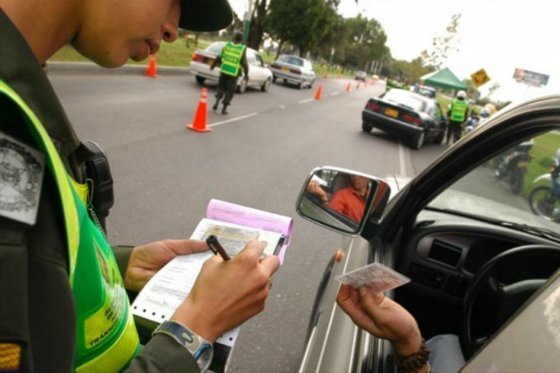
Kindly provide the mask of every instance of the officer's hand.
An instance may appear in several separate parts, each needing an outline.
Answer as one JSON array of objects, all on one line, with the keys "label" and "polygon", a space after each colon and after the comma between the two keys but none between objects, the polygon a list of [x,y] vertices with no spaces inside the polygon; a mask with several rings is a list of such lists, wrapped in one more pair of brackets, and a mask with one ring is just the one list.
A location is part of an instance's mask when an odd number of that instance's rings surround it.
[{"label": "officer's hand", "polygon": [[141,290],[143,287],[155,274],[160,269],[172,259],[178,255],[195,253],[204,251],[208,249],[207,245],[204,241],[194,240],[165,240],[135,247],[132,252],[129,260],[124,280],[125,286],[128,290],[137,291]]},{"label": "officer's hand", "polygon": [[401,356],[408,356],[419,351],[422,342],[422,338],[416,321],[412,315],[405,309],[397,303],[386,297],[381,293],[373,293],[370,289],[365,286],[355,289],[348,285],[342,284],[337,297],[337,303],[351,318],[356,325],[377,337],[389,340],[393,345],[397,353]]},{"label": "officer's hand", "polygon": [[220,256],[213,256],[205,262],[193,288],[186,299],[178,308],[172,318],[182,323],[207,340],[213,342],[225,332],[241,324],[264,309],[265,301],[269,293],[271,284],[270,279],[279,267],[279,259],[275,256],[269,256],[261,260],[263,249],[262,244],[258,241],[252,239],[239,254],[229,261],[224,261]]}]

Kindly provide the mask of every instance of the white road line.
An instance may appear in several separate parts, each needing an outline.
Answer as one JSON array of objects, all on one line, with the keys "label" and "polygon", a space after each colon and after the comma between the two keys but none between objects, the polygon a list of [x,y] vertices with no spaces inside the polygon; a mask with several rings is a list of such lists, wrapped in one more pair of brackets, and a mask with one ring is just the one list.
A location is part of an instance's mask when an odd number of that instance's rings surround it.
[{"label": "white road line", "polygon": [[299,104],[301,104],[314,101],[314,98],[309,98],[311,99],[307,99],[298,101]]},{"label": "white road line", "polygon": [[208,127],[213,127],[228,123],[229,123],[241,120],[252,117],[253,117],[259,114],[255,112],[255,113],[248,114],[246,115],[233,118],[227,120],[214,123],[208,125]]},{"label": "white road line", "polygon": [[401,142],[399,142],[399,157],[400,171],[400,175],[404,176],[402,177],[407,177],[406,166],[404,156],[405,158],[404,148]]},{"label": "white road line", "polygon": [[335,96],[341,93],[339,92],[333,92],[332,91],[331,96]]}]

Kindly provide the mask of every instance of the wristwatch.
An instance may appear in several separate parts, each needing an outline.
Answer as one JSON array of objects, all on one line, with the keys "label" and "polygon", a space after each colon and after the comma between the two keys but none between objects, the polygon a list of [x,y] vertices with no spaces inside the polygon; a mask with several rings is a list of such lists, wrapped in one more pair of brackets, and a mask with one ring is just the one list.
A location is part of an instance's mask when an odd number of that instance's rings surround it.
[{"label": "wristwatch", "polygon": [[213,345],[192,331],[182,324],[176,321],[165,321],[158,326],[152,335],[160,334],[164,334],[170,337],[190,352],[196,361],[201,371],[204,372],[208,369],[213,357]]}]

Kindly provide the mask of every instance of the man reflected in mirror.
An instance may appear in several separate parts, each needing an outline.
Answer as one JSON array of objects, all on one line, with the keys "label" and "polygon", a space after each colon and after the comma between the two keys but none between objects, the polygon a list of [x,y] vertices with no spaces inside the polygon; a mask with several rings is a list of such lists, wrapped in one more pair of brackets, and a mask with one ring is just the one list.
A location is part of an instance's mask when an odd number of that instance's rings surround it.
[{"label": "man reflected in mirror", "polygon": [[350,175],[350,185],[335,192],[329,204],[329,208],[330,208],[348,217],[354,221],[359,222],[362,220],[365,210],[366,202],[370,190],[371,182],[367,177],[356,175]]}]

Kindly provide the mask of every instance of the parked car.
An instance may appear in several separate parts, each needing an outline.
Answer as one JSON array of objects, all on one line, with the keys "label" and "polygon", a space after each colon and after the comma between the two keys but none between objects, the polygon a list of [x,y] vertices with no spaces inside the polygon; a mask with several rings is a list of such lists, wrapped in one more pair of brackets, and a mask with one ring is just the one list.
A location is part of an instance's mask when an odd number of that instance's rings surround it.
[{"label": "parked car", "polygon": [[390,343],[361,330],[336,304],[336,296],[340,285],[336,277],[373,262],[379,262],[410,278],[412,282],[384,294],[404,306],[416,319],[425,339],[442,334],[454,334],[459,336],[462,351],[467,361],[462,372],[554,372],[560,367],[560,270],[560,225],[544,216],[533,214],[527,201],[531,186],[529,181],[520,196],[512,193],[506,183],[496,182],[492,165],[524,141],[533,140],[532,157],[528,167],[528,174],[537,175],[548,166],[542,163],[560,147],[560,96],[535,99],[496,114],[483,126],[465,136],[416,177],[404,184],[395,177],[369,177],[370,186],[362,220],[350,223],[330,211],[327,204],[310,199],[308,186],[313,177],[323,179],[326,192],[334,187],[334,179],[359,172],[331,167],[316,168],[304,182],[296,205],[298,213],[306,219],[349,237],[332,245],[343,248],[328,262],[318,289],[310,319],[300,372],[395,372],[395,354]]},{"label": "parked car", "polygon": [[286,83],[296,84],[300,89],[304,87],[312,88],[316,77],[312,64],[307,60],[298,56],[292,55],[280,55],[278,59],[271,64],[270,68],[273,74],[273,82],[281,80]]},{"label": "parked car", "polygon": [[435,98],[436,96],[436,89],[432,87],[423,85],[419,85],[415,87],[414,92],[415,92],[430,98]]},{"label": "parked car", "polygon": [[[238,80],[237,85],[237,93],[243,93],[249,87],[254,87],[260,89],[264,92],[268,91],[272,80],[272,72],[266,67],[262,58],[258,52],[251,48],[247,47],[246,52],[246,56],[249,67],[249,75],[247,79],[243,73]],[[198,50],[193,53],[189,71],[194,75],[196,80],[200,84],[204,84],[206,80],[217,82],[219,78],[220,71],[219,66],[210,71],[210,67],[223,48],[225,42],[214,42],[203,50]]]},{"label": "parked car", "polygon": [[355,80],[359,80],[365,82],[366,82],[367,78],[367,73],[364,71],[356,71],[355,76]]},{"label": "parked car", "polygon": [[427,139],[439,145],[445,136],[446,120],[441,109],[435,100],[403,89],[393,88],[386,92],[378,98],[370,98],[362,111],[362,131],[369,133],[374,127],[393,134],[405,139],[413,149],[419,149]]}]

